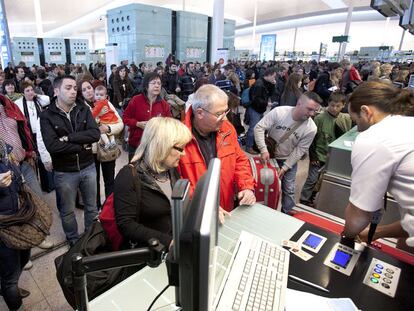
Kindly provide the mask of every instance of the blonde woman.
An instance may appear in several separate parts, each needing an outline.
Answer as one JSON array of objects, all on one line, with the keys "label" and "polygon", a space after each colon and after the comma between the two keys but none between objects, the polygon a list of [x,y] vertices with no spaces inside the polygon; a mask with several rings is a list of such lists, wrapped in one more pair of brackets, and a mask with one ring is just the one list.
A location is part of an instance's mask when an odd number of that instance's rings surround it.
[{"label": "blonde woman", "polygon": [[136,190],[134,186],[134,178],[131,168],[127,166],[120,170],[115,180],[114,193],[114,206],[117,226],[124,239],[123,248],[129,248],[131,244],[139,246],[146,246],[149,238],[156,238],[167,248],[172,242],[171,205],[171,199],[172,189],[175,183],[179,178],[177,168],[180,158],[185,154],[184,149],[192,136],[188,128],[176,119],[170,118],[156,117],[149,120],[145,127],[141,141],[131,162],[135,165],[140,183],[140,199],[138,199]]},{"label": "blonde woman", "polygon": [[380,66],[380,79],[385,79],[390,80],[390,76],[392,71],[393,65],[389,64],[390,63],[385,63]]}]

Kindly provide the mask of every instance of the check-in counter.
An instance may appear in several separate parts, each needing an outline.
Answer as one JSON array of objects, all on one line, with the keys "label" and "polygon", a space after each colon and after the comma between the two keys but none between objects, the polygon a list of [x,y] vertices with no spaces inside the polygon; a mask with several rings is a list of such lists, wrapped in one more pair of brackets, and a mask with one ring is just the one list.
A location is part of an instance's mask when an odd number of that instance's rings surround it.
[{"label": "check-in counter", "polygon": [[[329,153],[320,189],[316,202],[316,209],[329,214],[344,219],[344,212],[349,200],[352,170],[351,159],[352,146],[358,134],[356,127],[355,127],[337,139],[329,145]],[[389,193],[387,196],[387,209],[380,224],[388,224],[400,219],[399,208],[398,204]]]},{"label": "check-in counter", "polygon": [[[253,233],[264,239],[280,245],[282,241],[288,239],[296,241],[308,230],[327,238],[326,242],[317,254],[313,254],[313,258],[305,261],[294,255],[290,255],[289,273],[329,289],[329,294],[289,279],[288,288],[311,293],[328,298],[349,297],[360,310],[414,310],[413,284],[411,278],[414,272],[411,256],[407,255],[410,260],[403,262],[377,249],[368,247],[363,251],[353,272],[348,276],[326,266],[323,262],[332,248],[340,239],[339,235],[327,230],[322,226],[316,226],[259,204],[250,207],[242,206],[232,211],[231,216],[219,230],[217,264],[215,294],[224,276],[237,240],[242,230]],[[146,310],[155,296],[159,293],[168,282],[167,269],[163,263],[157,268],[146,267],[93,300],[89,306],[91,310],[107,311],[120,310],[125,311]],[[365,285],[363,282],[373,257],[402,269],[395,297],[390,297]],[[176,310],[174,288],[170,287],[155,304],[152,310]]]}]

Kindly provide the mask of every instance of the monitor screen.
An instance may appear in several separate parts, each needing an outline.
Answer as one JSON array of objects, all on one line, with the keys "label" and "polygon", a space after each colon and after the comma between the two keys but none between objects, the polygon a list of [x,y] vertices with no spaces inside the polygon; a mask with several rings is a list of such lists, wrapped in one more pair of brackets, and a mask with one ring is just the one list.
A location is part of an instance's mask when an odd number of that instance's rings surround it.
[{"label": "monitor screen", "polygon": [[352,255],[348,253],[338,249],[339,250],[336,250],[334,257],[331,261],[333,263],[345,269],[351,259]]},{"label": "monitor screen", "polygon": [[220,160],[216,158],[210,161],[207,172],[200,179],[197,184],[189,206],[184,216],[182,228],[180,236],[180,243],[178,263],[179,267],[179,287],[176,293],[176,299],[177,303],[184,310],[193,310],[208,311],[213,305],[214,284],[217,248],[218,228],[219,191],[220,179]]},{"label": "monitor screen", "polygon": [[411,74],[409,80],[408,84],[408,88],[413,89],[414,89],[414,74]]},{"label": "monitor screen", "polygon": [[313,234],[309,234],[307,238],[302,243],[314,249],[316,249],[322,241],[323,240],[322,237],[317,236]]}]

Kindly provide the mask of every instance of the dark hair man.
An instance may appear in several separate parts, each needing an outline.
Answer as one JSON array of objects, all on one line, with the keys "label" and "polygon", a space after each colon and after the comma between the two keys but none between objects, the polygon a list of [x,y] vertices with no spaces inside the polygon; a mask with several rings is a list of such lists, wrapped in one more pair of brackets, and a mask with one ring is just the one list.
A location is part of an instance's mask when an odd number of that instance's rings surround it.
[{"label": "dark hair man", "polygon": [[91,144],[98,141],[100,137],[100,132],[88,106],[82,102],[76,102],[77,89],[76,80],[71,76],[63,76],[54,78],[53,86],[57,99],[50,104],[49,108],[41,113],[40,120],[41,131],[44,143],[51,156],[53,167],[55,171],[55,182],[57,201],[57,205],[66,237],[71,245],[79,239],[78,227],[74,212],[76,197],[76,189],[80,190],[84,204],[85,231],[87,230],[97,215],[96,196],[97,187],[96,172]]},{"label": "dark hair man", "polygon": [[[352,244],[354,237],[367,227],[373,216],[378,216],[383,205],[384,193],[390,192],[400,207],[401,220],[388,225],[378,227],[374,236],[374,240],[383,237],[392,237],[401,238],[399,242],[403,245],[414,246],[414,134],[414,96],[410,90],[398,90],[390,83],[378,81],[363,82],[351,95],[349,101],[349,110],[351,117],[357,124],[360,133],[354,143],[351,156],[352,172],[351,192],[348,205],[345,211],[345,224],[342,242]],[[361,234],[363,240],[367,240],[367,229]]]},{"label": "dark hair man", "polygon": [[250,89],[249,94],[251,104],[249,106],[246,111],[248,122],[249,128],[247,133],[246,144],[246,151],[252,154],[257,154],[257,152],[253,150],[254,140],[254,128],[263,116],[271,100],[271,98],[275,91],[276,81],[276,72],[274,68],[268,68],[264,73],[263,77],[258,79]]}]

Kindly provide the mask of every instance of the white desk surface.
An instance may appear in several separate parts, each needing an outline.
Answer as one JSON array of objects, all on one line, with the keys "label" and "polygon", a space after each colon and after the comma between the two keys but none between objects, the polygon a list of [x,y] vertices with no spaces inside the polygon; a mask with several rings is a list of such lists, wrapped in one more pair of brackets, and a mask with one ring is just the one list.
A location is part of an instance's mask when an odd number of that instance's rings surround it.
[{"label": "white desk surface", "polygon": [[[302,226],[304,222],[259,204],[256,204],[250,207],[241,206],[234,210],[231,217],[227,218],[225,224],[219,227],[218,252],[218,261],[216,275],[216,285],[215,292],[217,291],[230,260],[235,245],[242,230],[248,231],[274,243],[280,245],[282,240],[289,239]],[[146,310],[155,297],[168,283],[167,270],[164,263],[156,268],[152,268],[146,267],[93,300],[89,305],[91,311],[133,311]],[[176,310],[175,301],[175,287],[170,287],[158,300],[152,309],[161,311],[170,310]]]}]

